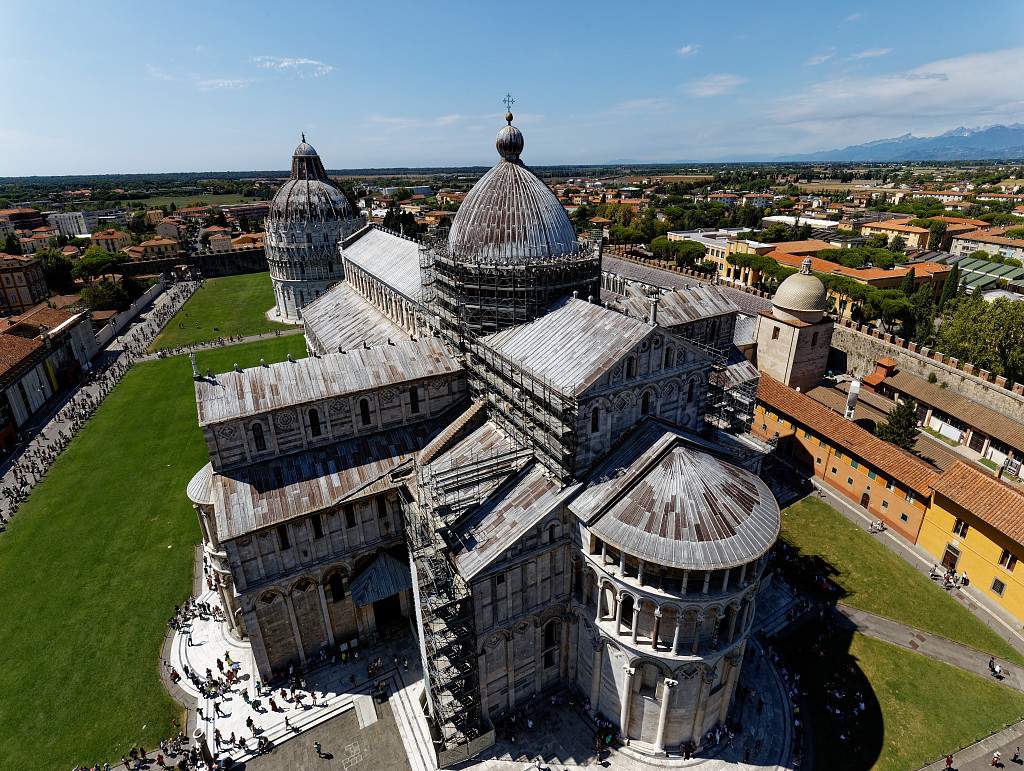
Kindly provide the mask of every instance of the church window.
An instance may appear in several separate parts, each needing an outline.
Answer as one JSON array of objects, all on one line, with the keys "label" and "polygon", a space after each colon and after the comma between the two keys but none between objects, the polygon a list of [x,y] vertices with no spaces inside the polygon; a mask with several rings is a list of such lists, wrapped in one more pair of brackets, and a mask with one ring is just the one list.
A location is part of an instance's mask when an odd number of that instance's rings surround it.
[{"label": "church window", "polygon": [[352,504],[346,504],[344,508],[344,513],[346,521],[346,527],[351,528],[356,526],[354,507]]},{"label": "church window", "polygon": [[314,515],[311,519],[311,521],[314,539],[319,539],[323,538],[324,534],[322,523],[318,515]]},{"label": "church window", "polygon": [[811,345],[812,347],[817,345],[818,339],[818,332],[816,331],[812,334]]},{"label": "church window", "polygon": [[667,347],[664,353],[664,362],[663,364],[664,368],[672,368],[674,361],[674,349]]},{"label": "church window", "polygon": [[417,415],[420,411],[420,396],[417,386],[412,386],[409,391],[410,399],[410,412]]},{"label": "church window", "polygon": [[266,443],[263,426],[259,423],[255,423],[251,428],[251,432],[255,449],[258,452],[266,451],[267,448]]},{"label": "church window", "polygon": [[687,401],[688,403],[692,401],[694,397],[695,385],[695,381],[691,380],[688,385],[687,392]]},{"label": "church window", "polygon": [[312,437],[318,437],[322,435],[322,423],[318,411],[315,409],[310,409],[308,414],[310,429],[310,433]]},{"label": "church window", "polygon": [[345,585],[342,576],[338,573],[333,573],[328,580],[329,589],[331,594],[332,602],[336,603],[342,601],[345,595]]},{"label": "church window", "polygon": [[631,356],[627,359],[626,366],[626,378],[632,378],[636,376],[636,361],[635,357]]},{"label": "church window", "polygon": [[286,524],[278,525],[276,529],[280,547],[281,550],[287,550],[290,546],[290,541]]},{"label": "church window", "polygon": [[772,340],[778,340],[780,336],[780,327],[776,326],[773,328],[772,335]]},{"label": "church window", "polygon": [[641,404],[641,415],[645,416],[649,414],[651,406],[650,401],[650,392],[645,392],[642,397]]},{"label": "church window", "polygon": [[360,418],[363,426],[370,425],[371,419],[369,404],[368,400],[364,398],[360,400],[359,404]]},{"label": "church window", "polygon": [[591,422],[590,429],[592,433],[599,431],[600,425],[600,408],[596,406],[592,408],[591,415]]},{"label": "church window", "polygon": [[386,519],[388,515],[386,496],[380,495],[376,497],[377,515],[379,519]]},{"label": "church window", "polygon": [[555,541],[557,538],[557,524],[553,523],[548,527],[548,541],[551,542]]}]

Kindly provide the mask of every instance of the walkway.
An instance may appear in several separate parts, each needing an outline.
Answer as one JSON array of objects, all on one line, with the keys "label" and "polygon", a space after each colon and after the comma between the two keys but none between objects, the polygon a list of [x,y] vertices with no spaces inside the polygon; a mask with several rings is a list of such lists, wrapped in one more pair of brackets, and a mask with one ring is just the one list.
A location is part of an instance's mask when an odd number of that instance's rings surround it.
[{"label": "walkway", "polygon": [[[836,609],[843,623],[863,634],[921,654],[930,659],[937,660],[987,678],[992,678],[988,665],[990,658],[988,654],[916,628],[862,610],[839,604]],[[1002,669],[1001,683],[1024,693],[1024,672],[1002,659],[995,659]]]},{"label": "walkway", "polygon": [[234,346],[275,337],[279,337],[299,335],[304,333],[304,329],[300,327],[261,333],[235,338],[219,339],[171,349],[162,349],[156,352],[146,354],[139,357],[138,361],[145,361],[182,355],[199,351]]}]

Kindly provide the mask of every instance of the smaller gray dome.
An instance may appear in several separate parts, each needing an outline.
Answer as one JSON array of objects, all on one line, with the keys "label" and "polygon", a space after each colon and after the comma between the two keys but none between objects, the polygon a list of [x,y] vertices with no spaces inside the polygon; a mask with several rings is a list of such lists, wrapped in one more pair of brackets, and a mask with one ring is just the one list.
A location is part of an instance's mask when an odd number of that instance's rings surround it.
[{"label": "smaller gray dome", "polygon": [[301,134],[301,140],[293,153],[293,157],[312,157],[318,155],[317,151],[308,143],[307,144],[304,133]]},{"label": "smaller gray dome", "polygon": [[806,257],[799,272],[790,276],[781,283],[773,298],[773,304],[786,310],[797,311],[828,311],[828,302],[826,289],[822,282],[811,272],[811,257]]},{"label": "smaller gray dome", "polygon": [[512,114],[508,113],[505,118],[509,121],[509,124],[501,129],[496,138],[496,147],[500,156],[504,159],[511,161],[519,159],[524,147],[524,138],[520,130],[511,124]]}]

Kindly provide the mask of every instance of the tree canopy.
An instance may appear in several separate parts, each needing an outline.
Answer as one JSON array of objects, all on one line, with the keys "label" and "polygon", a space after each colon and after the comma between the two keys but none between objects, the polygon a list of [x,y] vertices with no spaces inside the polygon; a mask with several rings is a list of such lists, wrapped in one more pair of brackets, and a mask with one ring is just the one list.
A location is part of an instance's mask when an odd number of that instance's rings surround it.
[{"label": "tree canopy", "polygon": [[877,427],[876,435],[880,438],[907,450],[913,449],[916,440],[920,432],[917,426],[917,403],[912,400],[899,400],[889,413],[886,421]]},{"label": "tree canopy", "polygon": [[979,294],[959,296],[948,303],[944,310],[943,321],[939,328],[935,347],[944,353],[992,372],[1015,382],[1024,382],[1024,303],[1003,298],[988,302]]}]

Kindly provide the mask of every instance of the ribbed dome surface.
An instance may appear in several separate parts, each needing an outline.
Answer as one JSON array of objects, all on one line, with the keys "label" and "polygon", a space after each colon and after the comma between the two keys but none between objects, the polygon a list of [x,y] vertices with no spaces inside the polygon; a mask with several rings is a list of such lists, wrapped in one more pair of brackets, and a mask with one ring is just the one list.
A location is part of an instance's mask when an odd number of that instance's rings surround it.
[{"label": "ribbed dome surface", "polygon": [[461,260],[508,264],[541,262],[551,257],[561,257],[581,252],[574,227],[560,202],[550,190],[518,157],[524,145],[522,133],[511,124],[502,128],[495,143],[503,159],[476,183],[460,207],[453,221],[448,238],[448,247],[452,256]]},{"label": "ribbed dome surface", "polygon": [[324,220],[349,218],[354,216],[352,208],[347,198],[330,180],[316,151],[303,137],[293,153],[291,177],[276,193],[271,204],[270,221],[291,220]]}]

